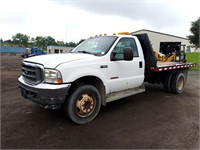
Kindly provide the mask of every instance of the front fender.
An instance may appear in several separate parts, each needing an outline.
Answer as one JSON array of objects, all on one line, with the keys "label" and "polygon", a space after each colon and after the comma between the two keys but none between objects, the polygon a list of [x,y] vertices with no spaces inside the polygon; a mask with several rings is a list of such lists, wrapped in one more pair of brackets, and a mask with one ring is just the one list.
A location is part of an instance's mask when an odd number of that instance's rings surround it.
[{"label": "front fender", "polygon": [[67,72],[62,72],[63,82],[66,83],[71,83],[80,78],[88,76],[94,76],[100,79],[104,85],[106,89],[106,94],[110,92],[107,91],[110,91],[110,86],[108,84],[106,76],[99,70],[91,68],[87,69],[83,68],[83,69],[78,68],[80,69],[74,70],[72,72],[72,70],[66,73]]}]

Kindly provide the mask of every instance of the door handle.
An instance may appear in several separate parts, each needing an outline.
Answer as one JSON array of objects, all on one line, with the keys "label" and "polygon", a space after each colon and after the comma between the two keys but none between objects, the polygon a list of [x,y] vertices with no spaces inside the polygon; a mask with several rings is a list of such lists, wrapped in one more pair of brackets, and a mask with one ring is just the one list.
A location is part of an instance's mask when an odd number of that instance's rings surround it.
[{"label": "door handle", "polygon": [[143,68],[143,62],[141,61],[139,61],[139,68]]}]

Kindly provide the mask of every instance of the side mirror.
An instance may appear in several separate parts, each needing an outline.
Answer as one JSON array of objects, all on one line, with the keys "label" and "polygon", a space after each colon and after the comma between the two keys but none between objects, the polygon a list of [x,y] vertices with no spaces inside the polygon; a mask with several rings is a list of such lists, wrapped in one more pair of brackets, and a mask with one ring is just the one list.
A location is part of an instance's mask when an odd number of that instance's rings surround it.
[{"label": "side mirror", "polygon": [[133,55],[134,57],[133,50],[131,47],[125,47],[124,50],[124,60],[129,61],[133,60]]},{"label": "side mirror", "polygon": [[118,52],[114,51],[112,52],[110,57],[111,61],[115,61],[117,59],[115,57],[117,53]]}]

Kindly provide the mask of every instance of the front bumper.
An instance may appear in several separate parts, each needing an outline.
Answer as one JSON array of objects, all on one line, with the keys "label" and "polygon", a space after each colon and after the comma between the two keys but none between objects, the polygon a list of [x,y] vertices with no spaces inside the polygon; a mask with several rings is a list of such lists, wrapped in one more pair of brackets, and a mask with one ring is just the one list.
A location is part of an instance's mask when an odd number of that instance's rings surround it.
[{"label": "front bumper", "polygon": [[24,81],[21,75],[18,80],[19,86],[21,89],[21,93],[23,97],[31,100],[37,103],[41,106],[47,109],[58,109],[60,108],[62,103],[66,100],[66,96],[71,85],[72,84],[59,84],[57,85],[53,84],[41,83],[37,85],[30,85],[24,82]]}]

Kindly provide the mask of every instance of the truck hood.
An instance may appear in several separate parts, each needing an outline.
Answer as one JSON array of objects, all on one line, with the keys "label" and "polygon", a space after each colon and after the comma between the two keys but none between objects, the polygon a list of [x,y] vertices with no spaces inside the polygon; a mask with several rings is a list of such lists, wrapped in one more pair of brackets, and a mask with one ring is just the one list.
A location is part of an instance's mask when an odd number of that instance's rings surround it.
[{"label": "truck hood", "polygon": [[24,59],[25,62],[29,62],[43,65],[46,68],[55,68],[59,65],[65,63],[75,61],[87,59],[94,58],[95,56],[90,54],[74,53],[68,53],[66,54],[51,54],[36,56]]}]

